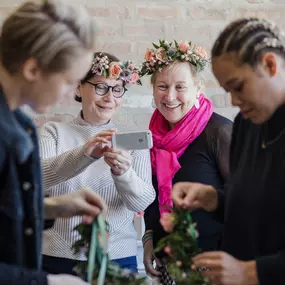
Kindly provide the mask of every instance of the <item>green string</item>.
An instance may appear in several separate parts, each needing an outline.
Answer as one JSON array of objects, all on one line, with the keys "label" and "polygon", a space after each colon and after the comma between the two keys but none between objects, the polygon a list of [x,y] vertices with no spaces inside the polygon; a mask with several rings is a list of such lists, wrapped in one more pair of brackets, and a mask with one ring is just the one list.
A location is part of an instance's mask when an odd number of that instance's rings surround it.
[{"label": "green string", "polygon": [[99,274],[97,282],[97,285],[104,285],[105,278],[107,269],[107,264],[108,258],[107,260],[107,255],[104,255],[101,265]]},{"label": "green string", "polygon": [[95,220],[92,225],[92,229],[91,240],[90,248],[88,261],[88,265],[87,274],[88,272],[87,279],[88,283],[90,283],[91,284],[93,280],[93,276],[95,269],[96,252],[97,244],[97,223]]},{"label": "green string", "polygon": [[190,224],[190,232],[193,239],[195,249],[197,252],[200,251],[198,245],[197,237],[195,229],[196,228],[192,225],[193,221],[190,213],[187,213],[186,216],[187,219]]},{"label": "green string", "polygon": [[[87,279],[88,283],[92,284],[93,283],[96,260],[96,257],[99,263],[100,268],[97,283],[97,285],[104,285],[108,262],[107,249],[108,244],[107,240],[108,238],[105,226],[105,222],[102,216],[100,215],[94,221],[92,227],[91,241],[88,262],[87,275]],[[101,237],[102,245],[100,245],[99,240],[99,234]]]}]

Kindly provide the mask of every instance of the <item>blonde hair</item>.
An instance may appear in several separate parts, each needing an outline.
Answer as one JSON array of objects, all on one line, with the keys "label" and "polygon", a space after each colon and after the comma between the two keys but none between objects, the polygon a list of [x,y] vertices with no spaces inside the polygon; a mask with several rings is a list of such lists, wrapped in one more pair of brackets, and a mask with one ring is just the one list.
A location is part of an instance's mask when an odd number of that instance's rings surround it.
[{"label": "blonde hair", "polygon": [[95,26],[93,21],[84,8],[73,7],[57,0],[46,0],[41,3],[27,2],[22,5],[11,14],[3,23],[0,39],[0,59],[3,66],[11,74],[19,72],[22,65],[30,58],[36,59],[41,69],[45,72],[59,72],[67,69],[75,58],[90,50],[94,50],[95,38]]},{"label": "blonde hair", "polygon": [[[181,65],[179,64],[184,63],[188,64],[191,71],[192,77],[196,86],[197,86],[197,89],[202,90],[204,85],[204,79],[202,76],[202,75],[195,71],[195,70],[191,64],[187,62],[182,62],[178,60],[174,61],[172,63],[167,66],[163,67],[164,68],[169,70],[173,72],[175,72],[175,70],[179,69]],[[152,74],[150,79],[151,85],[154,85],[156,80],[156,75],[157,75],[159,71],[157,71]]]}]

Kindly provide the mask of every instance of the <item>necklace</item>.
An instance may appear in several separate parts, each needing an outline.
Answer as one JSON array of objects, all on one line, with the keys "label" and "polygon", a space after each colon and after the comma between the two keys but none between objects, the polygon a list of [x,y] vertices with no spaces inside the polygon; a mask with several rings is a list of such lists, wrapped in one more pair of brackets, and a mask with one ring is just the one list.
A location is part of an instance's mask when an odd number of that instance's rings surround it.
[{"label": "necklace", "polygon": [[266,126],[265,126],[263,135],[261,141],[261,148],[264,149],[278,141],[285,133],[285,128],[283,128],[283,129],[274,139],[270,140],[267,142],[266,143],[266,138],[268,135],[268,123],[266,123]]}]

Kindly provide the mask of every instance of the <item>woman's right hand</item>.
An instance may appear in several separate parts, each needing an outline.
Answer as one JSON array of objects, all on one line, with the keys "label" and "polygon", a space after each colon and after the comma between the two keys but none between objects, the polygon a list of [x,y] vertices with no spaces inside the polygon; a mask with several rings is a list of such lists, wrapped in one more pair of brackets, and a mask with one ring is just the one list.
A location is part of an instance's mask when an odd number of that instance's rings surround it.
[{"label": "woman's right hand", "polygon": [[215,211],[218,206],[218,195],[216,189],[210,185],[206,185],[198,183],[184,182],[179,182],[174,185],[172,191],[172,198],[175,205],[182,208],[186,209],[193,210],[201,208],[209,212]]},{"label": "woman's right hand", "polygon": [[155,260],[157,266],[161,266],[162,265],[160,260],[154,257],[153,250],[153,240],[151,239],[147,241],[146,241],[144,245],[144,256],[143,261],[145,268],[146,272],[149,276],[154,278],[157,277],[161,276],[161,273],[155,269],[153,265],[153,261]]},{"label": "woman's right hand", "polygon": [[[110,142],[112,141],[112,135],[116,133],[116,130],[106,130],[99,133],[93,137],[86,143],[84,147],[85,149],[84,153],[89,156],[94,158],[98,158],[102,157],[104,151],[106,146],[110,146]],[[104,145],[105,143],[105,147]]]}]

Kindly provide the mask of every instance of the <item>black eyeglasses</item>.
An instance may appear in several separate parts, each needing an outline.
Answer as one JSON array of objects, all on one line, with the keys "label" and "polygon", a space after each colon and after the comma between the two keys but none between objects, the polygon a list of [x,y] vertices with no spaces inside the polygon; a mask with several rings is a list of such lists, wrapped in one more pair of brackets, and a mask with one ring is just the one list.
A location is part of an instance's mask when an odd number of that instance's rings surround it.
[{"label": "black eyeglasses", "polygon": [[96,94],[100,96],[105,96],[103,95],[107,94],[110,89],[112,90],[113,97],[118,98],[122,97],[125,93],[128,90],[124,87],[126,86],[110,86],[104,83],[99,83],[95,84],[89,81],[85,81],[93,86],[94,86]]}]

